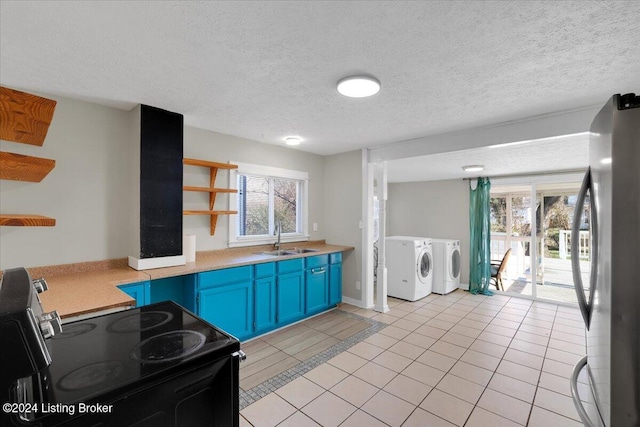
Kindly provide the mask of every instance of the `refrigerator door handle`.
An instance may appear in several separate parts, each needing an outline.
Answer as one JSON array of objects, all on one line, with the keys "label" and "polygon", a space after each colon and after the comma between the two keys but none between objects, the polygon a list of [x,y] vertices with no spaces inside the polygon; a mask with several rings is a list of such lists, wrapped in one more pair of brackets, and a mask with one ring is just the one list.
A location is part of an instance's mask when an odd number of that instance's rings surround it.
[{"label": "refrigerator door handle", "polygon": [[[587,329],[589,331],[591,316],[591,310],[595,291],[598,259],[598,245],[597,238],[598,234],[597,213],[593,197],[593,188],[590,168],[585,174],[579,194],[576,202],[571,237],[571,260],[574,283],[576,293],[579,307]],[[591,261],[590,292],[589,303],[586,299],[581,275],[579,254],[579,250],[581,213],[584,207],[587,191],[589,191],[592,199],[590,204],[591,214],[590,222],[591,230],[591,238],[590,253]]]},{"label": "refrigerator door handle", "polygon": [[592,422],[587,413],[580,399],[577,386],[578,381],[578,377],[581,371],[586,365],[588,356],[585,356],[577,362],[573,369],[570,381],[571,392],[573,401],[577,411],[585,427],[597,427],[597,425]]}]

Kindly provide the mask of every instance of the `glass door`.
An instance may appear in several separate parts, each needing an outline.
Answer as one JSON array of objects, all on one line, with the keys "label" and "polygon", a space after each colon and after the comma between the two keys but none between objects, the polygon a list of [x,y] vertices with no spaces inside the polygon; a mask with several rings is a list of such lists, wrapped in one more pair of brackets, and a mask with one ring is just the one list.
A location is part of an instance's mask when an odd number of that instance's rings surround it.
[{"label": "glass door", "polygon": [[511,252],[504,271],[501,275],[504,291],[529,296],[533,296],[532,272],[531,267],[532,263],[531,244],[532,211],[531,194],[524,193],[509,193],[492,195],[490,200],[491,214],[491,255],[492,263],[499,264],[503,259],[507,250],[511,247]]},{"label": "glass door", "polygon": [[[491,215],[491,262],[500,262],[510,247],[511,253],[502,277],[503,288],[505,292],[557,302],[576,304],[577,300],[573,280],[571,264],[572,257],[578,257],[585,286],[589,285],[590,260],[589,195],[581,212],[576,212],[576,202],[580,186],[579,182],[535,184],[535,202],[532,203],[532,185],[524,185],[501,188],[493,187],[490,201]],[[577,254],[571,253],[571,228],[576,214],[580,217],[579,249]],[[535,231],[531,229],[535,222]]]},{"label": "glass door", "polygon": [[[588,297],[590,262],[589,200],[588,195],[584,207],[580,212],[576,212],[575,208],[579,187],[572,191],[543,191],[539,193],[539,197],[543,202],[540,207],[539,223],[542,228],[543,238],[540,242],[539,285],[537,289],[537,294],[540,298],[569,303],[577,303],[571,267],[571,258],[577,256],[581,265],[581,270]],[[579,250],[577,254],[571,253],[571,230],[575,215],[580,215]]]}]

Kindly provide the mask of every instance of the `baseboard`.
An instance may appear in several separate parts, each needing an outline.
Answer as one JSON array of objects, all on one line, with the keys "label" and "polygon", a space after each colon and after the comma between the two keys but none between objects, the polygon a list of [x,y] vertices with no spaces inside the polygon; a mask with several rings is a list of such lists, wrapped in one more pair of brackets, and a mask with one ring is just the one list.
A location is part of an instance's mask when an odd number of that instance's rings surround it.
[{"label": "baseboard", "polygon": [[461,283],[458,287],[458,289],[464,290],[468,291],[469,289],[469,284],[463,284]]},{"label": "baseboard", "polygon": [[359,300],[343,296],[341,302],[344,303],[352,305],[358,307],[366,309],[368,307],[365,307],[361,300]]}]

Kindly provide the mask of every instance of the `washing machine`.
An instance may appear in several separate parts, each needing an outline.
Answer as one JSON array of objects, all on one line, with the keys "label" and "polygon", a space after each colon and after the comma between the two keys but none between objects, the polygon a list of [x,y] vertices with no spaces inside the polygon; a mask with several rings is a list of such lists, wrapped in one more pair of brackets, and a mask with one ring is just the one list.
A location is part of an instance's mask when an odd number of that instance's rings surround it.
[{"label": "washing machine", "polygon": [[433,270],[433,279],[432,292],[439,294],[446,294],[455,290],[459,287],[460,283],[461,256],[460,253],[460,241],[449,239],[438,239],[432,238],[432,243],[433,261],[434,265]]},{"label": "washing machine", "polygon": [[401,236],[394,236],[385,238],[385,263],[387,270],[387,294],[390,296],[411,301],[416,301],[432,293],[432,283],[433,277],[432,268],[433,264],[431,239],[419,237]]}]

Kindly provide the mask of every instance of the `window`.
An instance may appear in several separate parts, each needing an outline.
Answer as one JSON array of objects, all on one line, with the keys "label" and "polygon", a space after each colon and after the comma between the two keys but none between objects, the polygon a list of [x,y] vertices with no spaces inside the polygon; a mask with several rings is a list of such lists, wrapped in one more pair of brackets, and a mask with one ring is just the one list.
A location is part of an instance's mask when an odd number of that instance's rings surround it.
[{"label": "window", "polygon": [[231,197],[231,208],[238,211],[236,218],[230,221],[229,232],[229,246],[243,246],[273,243],[275,227],[278,222],[282,225],[281,232],[281,242],[308,240],[307,229],[307,206],[308,174],[304,172],[247,164],[236,162],[238,169],[233,171],[230,178],[231,185],[235,185],[239,192]]}]

